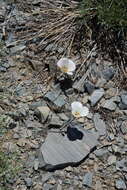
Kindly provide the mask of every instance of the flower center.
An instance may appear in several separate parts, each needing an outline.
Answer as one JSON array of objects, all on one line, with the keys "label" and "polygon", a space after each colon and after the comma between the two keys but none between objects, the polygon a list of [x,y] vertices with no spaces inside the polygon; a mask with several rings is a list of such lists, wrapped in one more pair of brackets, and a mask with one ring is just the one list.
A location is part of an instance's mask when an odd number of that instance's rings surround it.
[{"label": "flower center", "polygon": [[80,117],[80,112],[76,111],[74,114],[75,117]]},{"label": "flower center", "polygon": [[62,66],[61,69],[62,72],[67,73],[68,71],[68,67],[66,66]]}]

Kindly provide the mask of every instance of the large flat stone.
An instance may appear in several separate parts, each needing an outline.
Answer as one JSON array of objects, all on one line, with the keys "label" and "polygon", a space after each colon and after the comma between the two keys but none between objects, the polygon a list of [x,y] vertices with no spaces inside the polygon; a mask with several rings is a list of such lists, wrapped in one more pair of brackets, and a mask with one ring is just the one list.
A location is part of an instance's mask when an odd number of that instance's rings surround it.
[{"label": "large flat stone", "polygon": [[69,165],[76,165],[82,161],[91,151],[98,143],[96,138],[95,135],[81,127],[77,126],[75,128],[83,134],[83,138],[80,140],[73,140],[73,141],[68,138],[67,134],[63,135],[57,131],[55,132],[57,133],[51,132],[49,132],[47,137],[45,141],[42,145],[40,149],[40,151],[43,157],[45,164],[44,166],[43,164],[43,169],[49,170],[54,170],[56,169],[65,167]]}]

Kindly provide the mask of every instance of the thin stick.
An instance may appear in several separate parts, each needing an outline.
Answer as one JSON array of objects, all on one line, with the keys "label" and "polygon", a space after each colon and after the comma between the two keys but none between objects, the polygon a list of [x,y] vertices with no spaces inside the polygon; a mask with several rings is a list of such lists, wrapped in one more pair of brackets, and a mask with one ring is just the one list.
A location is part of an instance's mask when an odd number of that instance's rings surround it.
[{"label": "thin stick", "polygon": [[73,80],[75,80],[76,79],[78,74],[84,65],[88,60],[91,56],[92,52],[96,49],[96,44],[94,44],[94,46],[90,52],[87,57],[80,66],[77,71]]}]

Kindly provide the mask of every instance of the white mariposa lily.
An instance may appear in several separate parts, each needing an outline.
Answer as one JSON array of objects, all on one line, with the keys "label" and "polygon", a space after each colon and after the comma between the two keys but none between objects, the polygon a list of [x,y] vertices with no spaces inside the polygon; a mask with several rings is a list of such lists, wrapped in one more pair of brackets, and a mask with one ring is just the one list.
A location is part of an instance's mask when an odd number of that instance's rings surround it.
[{"label": "white mariposa lily", "polygon": [[75,72],[76,67],[75,63],[71,60],[67,58],[61,58],[57,63],[57,65],[63,73],[65,73],[69,75],[73,75],[74,70]]},{"label": "white mariposa lily", "polygon": [[89,109],[85,106],[81,105],[83,104],[77,101],[75,101],[71,104],[72,112],[73,116],[77,118],[82,117],[84,117],[88,115],[89,111]]}]

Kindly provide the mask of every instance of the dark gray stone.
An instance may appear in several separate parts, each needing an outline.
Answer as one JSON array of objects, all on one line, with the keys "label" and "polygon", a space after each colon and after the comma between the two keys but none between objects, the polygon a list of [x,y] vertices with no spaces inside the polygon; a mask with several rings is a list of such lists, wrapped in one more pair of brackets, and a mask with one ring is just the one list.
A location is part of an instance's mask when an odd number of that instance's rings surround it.
[{"label": "dark gray stone", "polygon": [[6,72],[7,70],[5,67],[1,66],[0,67],[0,72]]},{"label": "dark gray stone", "polygon": [[26,88],[20,85],[18,86],[17,86],[15,90],[15,94],[18,96],[22,96],[26,95],[27,91],[26,93]]},{"label": "dark gray stone", "polygon": [[117,170],[127,172],[127,159],[123,158],[122,160],[116,162],[116,168]]},{"label": "dark gray stone", "polygon": [[65,167],[69,165],[75,165],[77,164],[85,158],[98,143],[96,137],[90,132],[86,130],[79,126],[76,126],[77,129],[82,132],[84,136],[83,137],[81,140],[75,140],[73,141],[68,138],[66,134],[62,135],[57,129],[55,134],[55,132],[49,132],[47,137],[45,141],[42,145],[40,149],[40,151],[42,154],[45,164],[46,165],[42,167],[46,170],[52,170]]},{"label": "dark gray stone", "polygon": [[33,102],[33,103],[29,105],[29,109],[34,110],[38,107],[45,106],[46,106],[46,103],[42,101],[37,101],[39,102]]},{"label": "dark gray stone", "polygon": [[60,117],[59,118],[63,121],[68,121],[69,119],[66,114],[62,113],[60,113],[56,115]]},{"label": "dark gray stone", "polygon": [[107,82],[104,78],[100,77],[102,78],[99,78],[96,84],[96,87],[101,88],[105,87],[104,86]]},{"label": "dark gray stone", "polygon": [[12,129],[16,127],[17,126],[17,122],[13,121],[15,120],[10,120],[7,126],[9,129]]},{"label": "dark gray stone", "polygon": [[43,97],[47,100],[48,100],[53,103],[59,96],[61,92],[61,90],[56,90],[58,91],[51,91],[47,92],[45,96]]},{"label": "dark gray stone", "polygon": [[107,68],[102,71],[102,76],[103,74],[104,79],[108,80],[112,79],[115,73],[115,69],[114,69],[110,67],[111,68]]},{"label": "dark gray stone", "polygon": [[101,88],[96,90],[92,93],[92,94],[89,99],[91,103],[92,106],[95,106],[103,96],[104,94],[105,93],[103,88]]},{"label": "dark gray stone", "polygon": [[84,83],[89,73],[89,69],[80,79],[74,82],[73,87],[76,91],[80,92],[84,92]]},{"label": "dark gray stone", "polygon": [[72,95],[74,93],[74,89],[72,88],[70,88],[66,90],[66,94],[68,95]]},{"label": "dark gray stone", "polygon": [[31,178],[26,178],[24,179],[27,187],[31,187],[33,183]]},{"label": "dark gray stone", "polygon": [[106,100],[104,103],[103,105],[102,103],[102,107],[111,111],[115,111],[117,106],[113,101],[112,99],[108,99],[110,100]]},{"label": "dark gray stone", "polygon": [[92,172],[89,172],[85,174],[83,181],[83,185],[88,186],[86,187],[91,187],[92,186],[92,182],[93,174]]},{"label": "dark gray stone", "polygon": [[119,103],[119,108],[122,110],[126,110],[127,109],[127,105],[123,104],[124,103]]},{"label": "dark gray stone", "polygon": [[123,134],[127,134],[127,120],[125,121],[123,121],[120,127],[121,130]]},{"label": "dark gray stone", "polygon": [[21,114],[20,116],[19,112],[13,112],[9,111],[11,112],[6,113],[15,120],[16,120],[16,121],[21,119]]},{"label": "dark gray stone", "polygon": [[28,110],[27,109],[22,107],[22,109],[21,107],[18,111],[19,115],[21,115],[21,117],[26,117],[28,113]]},{"label": "dark gray stone", "polygon": [[49,180],[52,176],[52,173],[48,173],[50,172],[47,173],[43,175],[42,176],[42,182],[43,184]]},{"label": "dark gray stone", "polygon": [[8,62],[4,62],[3,67],[7,69],[11,66],[10,65]]},{"label": "dark gray stone", "polygon": [[122,190],[126,190],[127,188],[125,182],[121,179],[117,180],[116,181],[116,188]]},{"label": "dark gray stone", "polygon": [[127,94],[125,94],[121,95],[121,97],[122,103],[126,105],[127,107]]},{"label": "dark gray stone", "polygon": [[127,93],[123,93],[121,96],[121,103],[119,105],[120,109],[124,109],[122,110],[127,109]]},{"label": "dark gray stone", "polygon": [[54,127],[61,126],[63,125],[63,121],[61,120],[60,119],[56,114],[52,114],[51,119],[49,125],[52,126],[56,126]]},{"label": "dark gray stone", "polygon": [[64,95],[60,95],[60,91],[55,92],[53,91],[54,92],[49,92],[45,95],[45,99],[46,99],[49,106],[50,108],[51,106],[52,110],[57,111],[59,111],[65,106],[66,102],[66,96]]},{"label": "dark gray stone", "polygon": [[111,98],[112,101],[116,103],[120,103],[120,101],[121,101],[119,96],[115,96]]},{"label": "dark gray stone", "polygon": [[93,119],[96,130],[98,131],[101,136],[106,135],[106,127],[105,123],[101,118],[100,120],[100,116],[97,112],[96,115],[95,113]]},{"label": "dark gray stone", "polygon": [[63,107],[65,105],[66,101],[66,97],[64,95],[60,95],[54,102],[54,103],[58,109]]},{"label": "dark gray stone", "polygon": [[101,148],[103,149],[98,149],[94,151],[95,155],[98,157],[102,157],[108,154],[108,149],[106,148]]},{"label": "dark gray stone", "polygon": [[85,91],[86,91],[90,94],[92,94],[92,93],[95,89],[96,87],[93,83],[89,81],[85,81],[84,85]]}]

